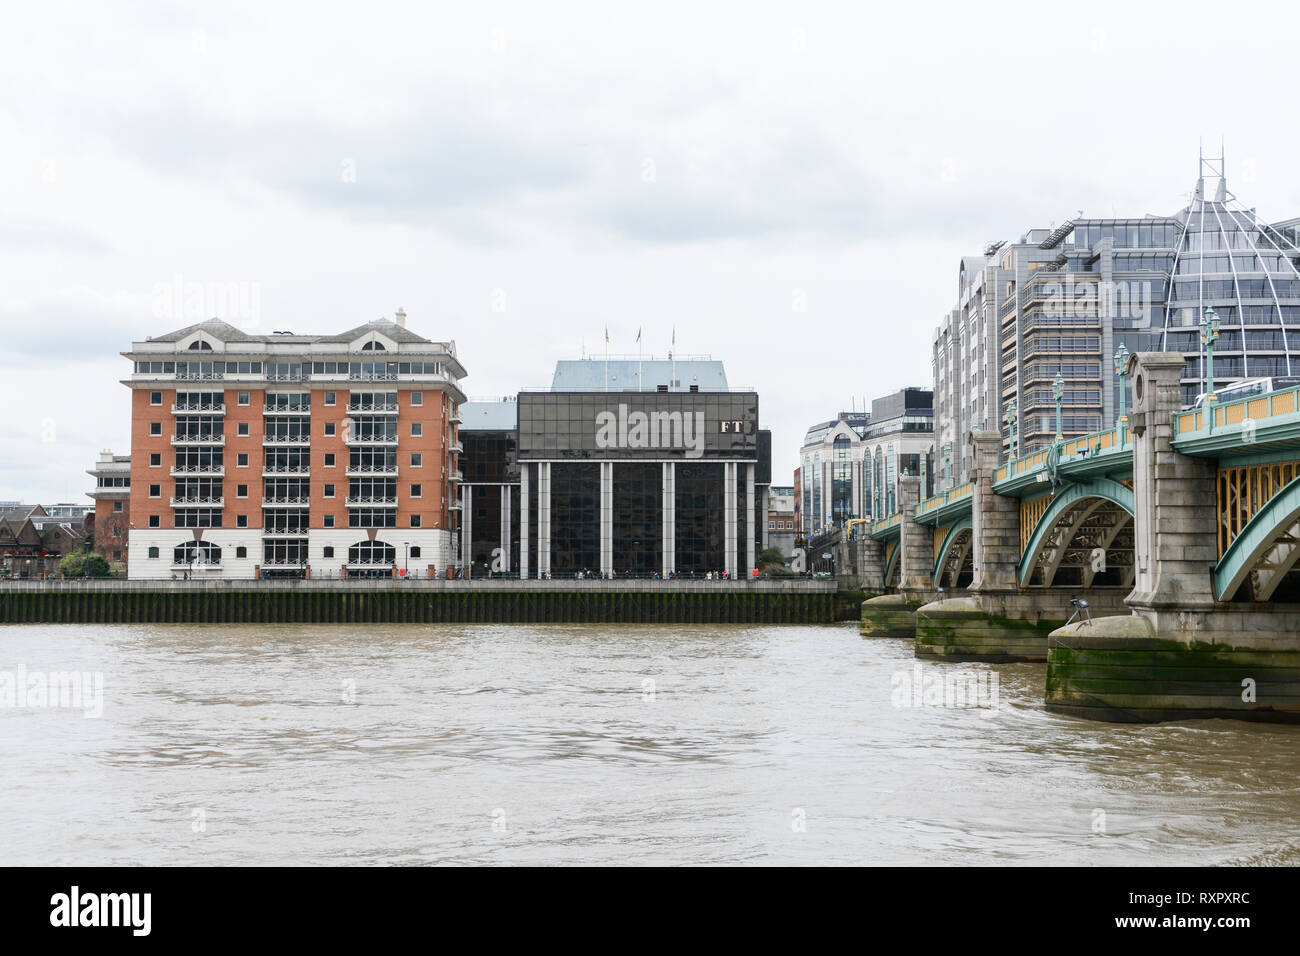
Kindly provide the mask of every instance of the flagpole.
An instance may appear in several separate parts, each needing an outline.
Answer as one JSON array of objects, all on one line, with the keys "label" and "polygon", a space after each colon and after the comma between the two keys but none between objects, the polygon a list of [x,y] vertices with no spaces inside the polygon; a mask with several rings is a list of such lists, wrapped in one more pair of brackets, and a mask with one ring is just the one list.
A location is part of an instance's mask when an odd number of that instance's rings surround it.
[{"label": "flagpole", "polygon": [[604,389],[607,393],[609,389],[609,338],[608,329],[606,325],[605,330],[605,378]]},{"label": "flagpole", "polygon": [[637,340],[638,348],[638,391],[643,391],[643,347],[641,341],[641,330],[639,327]]}]

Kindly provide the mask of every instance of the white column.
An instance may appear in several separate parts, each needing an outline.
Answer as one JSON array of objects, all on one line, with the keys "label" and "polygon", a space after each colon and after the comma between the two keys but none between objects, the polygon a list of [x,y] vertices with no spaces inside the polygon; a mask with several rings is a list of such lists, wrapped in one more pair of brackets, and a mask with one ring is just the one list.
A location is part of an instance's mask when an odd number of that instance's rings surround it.
[{"label": "white column", "polygon": [[520,468],[521,486],[521,502],[520,525],[521,533],[520,578],[528,578],[530,574],[529,552],[530,548],[530,519],[529,508],[530,486],[530,464],[522,463]]},{"label": "white column", "polygon": [[748,463],[744,466],[746,470],[746,493],[745,497],[746,515],[745,527],[746,531],[746,565],[743,571],[747,579],[756,563],[755,544],[756,532],[755,523],[756,517],[755,486],[755,463]]},{"label": "white column", "polygon": [[538,467],[538,567],[539,575],[549,575],[551,570],[551,535],[550,520],[551,462],[539,462]]},{"label": "white column", "polygon": [[770,486],[764,485],[760,494],[759,512],[761,543],[762,549],[766,550],[770,545],[770,533],[768,516],[770,512]]},{"label": "white column", "polygon": [[662,569],[665,579],[675,571],[675,462],[664,462],[662,467]]},{"label": "white column", "polygon": [[724,561],[723,568],[730,578],[736,575],[737,522],[737,497],[736,492],[737,462],[725,462],[724,467]]},{"label": "white column", "polygon": [[468,573],[463,570],[470,566],[472,554],[472,486],[464,485],[461,489],[461,542],[459,564],[463,574]]},{"label": "white column", "polygon": [[511,563],[512,513],[511,486],[507,484],[501,487],[501,511],[500,534],[500,546],[502,550],[501,570],[507,572],[511,571]]},{"label": "white column", "polygon": [[599,513],[600,567],[601,575],[610,574],[614,571],[613,564],[613,532],[612,528],[613,508],[613,462],[600,462],[600,508]]}]

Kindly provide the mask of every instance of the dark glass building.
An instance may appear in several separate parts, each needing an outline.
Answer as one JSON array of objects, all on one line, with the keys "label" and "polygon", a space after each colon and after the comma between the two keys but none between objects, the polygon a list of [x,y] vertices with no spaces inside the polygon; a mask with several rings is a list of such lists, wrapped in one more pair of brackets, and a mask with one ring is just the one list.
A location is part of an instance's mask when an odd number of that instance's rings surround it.
[{"label": "dark glass building", "polygon": [[[474,573],[516,571],[523,577],[703,575],[709,572],[745,577],[766,542],[771,435],[759,429],[757,393],[729,389],[720,363],[707,360],[588,360],[559,362],[551,390],[522,391],[514,401],[464,404],[463,528]],[[494,497],[491,506],[482,504],[484,494]]]}]

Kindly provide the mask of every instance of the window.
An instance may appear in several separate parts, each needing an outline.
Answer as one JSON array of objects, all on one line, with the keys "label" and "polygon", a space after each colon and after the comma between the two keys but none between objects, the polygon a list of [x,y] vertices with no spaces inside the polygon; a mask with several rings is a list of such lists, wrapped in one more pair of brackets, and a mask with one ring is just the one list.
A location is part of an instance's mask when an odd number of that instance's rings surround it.
[{"label": "window", "polygon": [[411,423],[411,436],[416,437],[422,437],[422,423]]},{"label": "window", "polygon": [[422,496],[422,486],[419,484],[412,484],[410,487],[410,497],[414,498],[418,498]]},{"label": "window", "polygon": [[333,422],[326,422],[324,425],[324,436],[335,436],[336,432],[336,424]]},{"label": "window", "polygon": [[248,453],[239,453],[237,456],[237,467],[248,467],[249,461]]},{"label": "window", "polygon": [[161,453],[150,453],[150,467],[160,467],[161,463]]},{"label": "window", "polygon": [[236,549],[236,558],[247,558],[247,548],[244,546],[238,546]]},{"label": "window", "polygon": [[248,422],[241,422],[237,424],[237,437],[246,437],[250,434]]},{"label": "window", "polygon": [[121,551],[116,549],[113,553],[113,561],[121,561]]},{"label": "window", "polygon": [[[336,392],[324,392],[324,405],[329,406],[334,406],[336,403]],[[332,549],[329,549],[332,553]]]},{"label": "window", "polygon": [[244,528],[248,527],[248,515],[236,515],[236,528]]},{"label": "window", "polygon": [[248,498],[248,484],[238,484],[236,488],[236,498]]},{"label": "window", "polygon": [[410,558],[417,559],[421,557],[421,548],[418,546],[414,546],[410,548],[409,555]]},{"label": "window", "polygon": [[335,453],[326,453],[324,456],[324,467],[336,467]]},{"label": "window", "polygon": [[410,457],[410,462],[412,467],[422,467],[422,457],[420,453],[412,453]]},{"label": "window", "polygon": [[160,556],[159,547],[155,546],[148,547],[148,558],[155,559]]},{"label": "window", "polygon": [[237,404],[240,406],[246,406],[250,405],[250,393],[248,392],[242,391],[237,393]]},{"label": "window", "polygon": [[334,558],[334,548],[331,546],[325,546],[323,549],[323,558]]},{"label": "window", "polygon": [[412,391],[410,403],[413,406],[423,406],[423,395],[422,391]]},{"label": "window", "polygon": [[161,495],[161,486],[158,484],[151,484],[149,487],[149,498],[159,498]]},{"label": "window", "polygon": [[161,436],[162,432],[162,427],[161,422],[150,422],[150,430],[149,434],[152,436]]},{"label": "window", "polygon": [[123,504],[120,500],[113,503],[113,512],[121,513],[123,509]]},{"label": "window", "polygon": [[156,528],[160,527],[160,516],[156,515],[150,515],[148,519],[148,526],[152,528]]},{"label": "window", "polygon": [[421,516],[417,514],[410,516],[410,527],[415,528],[421,527]]},{"label": "window", "polygon": [[323,528],[331,528],[335,527],[334,515],[325,515],[323,518]]},{"label": "window", "polygon": [[775,530],[777,524],[773,521],[769,521],[769,530]]},{"label": "window", "polygon": [[324,484],[324,498],[331,498],[335,497],[335,484]]},{"label": "window", "polygon": [[150,405],[155,406],[160,406],[162,403],[162,393],[159,391],[154,391],[150,393]]}]

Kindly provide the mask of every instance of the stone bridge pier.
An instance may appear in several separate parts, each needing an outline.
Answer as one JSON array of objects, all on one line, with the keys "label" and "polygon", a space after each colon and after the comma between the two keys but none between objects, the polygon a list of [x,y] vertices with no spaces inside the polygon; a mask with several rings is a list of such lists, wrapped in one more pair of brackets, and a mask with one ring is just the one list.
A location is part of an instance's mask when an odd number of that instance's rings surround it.
[{"label": "stone bridge pier", "polygon": [[[1001,436],[997,431],[973,431],[969,437],[974,465],[972,472],[973,580],[963,595],[947,595],[916,610],[916,656],[961,660],[1011,661],[1048,659],[1048,635],[1067,621],[1076,609],[1071,603],[1081,592],[1065,588],[1022,588],[1017,575],[1022,554],[1019,499],[998,495],[993,487],[999,463]],[[1113,591],[1088,592],[1089,610],[1111,613],[1121,610],[1121,593]]]},{"label": "stone bridge pier", "polygon": [[1135,408],[1131,418],[1135,503],[1135,585],[1125,602],[1130,612],[1054,630],[1049,641],[1046,700],[1049,710],[1098,719],[1134,722],[1213,716],[1300,722],[1300,608],[1284,605],[1216,602],[1213,583],[1219,518],[1216,490],[1217,461],[1180,454],[1173,446],[1173,420],[1181,406],[1182,356],[1142,352],[1130,361]]},{"label": "stone bridge pier", "polygon": [[[921,500],[921,479],[916,476],[901,476],[898,480],[899,510],[901,514],[897,560],[899,564],[899,584],[897,593],[885,594],[866,600],[862,606],[860,634],[870,637],[894,637],[914,639],[916,630],[916,612],[921,606],[934,600],[936,596],[933,580],[933,531],[915,520],[914,510]],[[885,562],[881,550],[881,585],[883,591]]]}]

